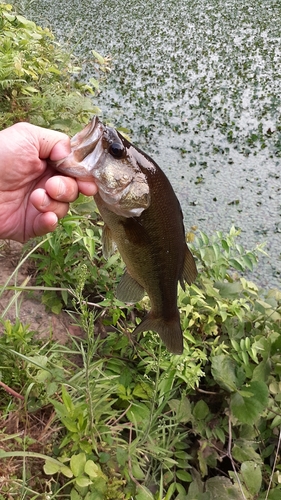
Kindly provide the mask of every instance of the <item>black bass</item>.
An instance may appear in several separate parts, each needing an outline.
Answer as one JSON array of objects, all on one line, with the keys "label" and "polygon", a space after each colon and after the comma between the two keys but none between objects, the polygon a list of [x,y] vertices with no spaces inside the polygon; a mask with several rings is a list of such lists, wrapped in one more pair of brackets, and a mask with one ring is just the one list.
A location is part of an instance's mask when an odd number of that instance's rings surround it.
[{"label": "black bass", "polygon": [[165,174],[151,158],[127,140],[113,128],[103,125],[96,116],[84,129],[73,137],[71,141],[72,151],[68,157],[51,165],[64,174],[81,179],[93,179],[98,187],[98,193],[95,197],[96,204],[105,223],[103,233],[103,252],[107,258],[114,250],[116,245],[126,265],[126,270],[117,287],[116,297],[123,302],[139,302],[146,291],[150,299],[151,309],[142,322],[135,328],[134,334],[151,330],[159,334],[169,351],[176,354],[181,354],[183,350],[183,338],[177,301],[177,292],[178,280],[184,288],[184,281],[190,284],[195,280],[197,273],[195,262],[186,244],[181,207],[170,183]]}]

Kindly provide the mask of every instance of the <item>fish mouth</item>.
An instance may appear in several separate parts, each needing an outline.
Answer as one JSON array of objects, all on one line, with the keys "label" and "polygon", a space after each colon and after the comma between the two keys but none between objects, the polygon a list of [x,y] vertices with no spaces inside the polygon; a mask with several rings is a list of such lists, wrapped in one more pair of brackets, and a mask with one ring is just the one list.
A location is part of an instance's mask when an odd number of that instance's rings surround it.
[{"label": "fish mouth", "polygon": [[[60,172],[85,181],[92,181],[94,176],[93,171],[96,166],[103,151],[101,142],[106,129],[106,127],[102,124],[96,115],[82,131],[73,136],[70,143],[71,145],[71,153],[66,157],[58,161],[48,161],[48,164]],[[99,149],[97,146],[100,145]]]},{"label": "fish mouth", "polygon": [[105,131],[105,127],[96,115],[82,131],[78,132],[71,140],[71,148],[75,150],[75,154],[77,161],[81,161],[93,151]]},{"label": "fish mouth", "polygon": [[103,125],[98,117],[94,117],[88,125],[71,139],[71,153],[65,158],[56,162],[49,161],[48,164],[52,166],[57,170],[66,175],[87,181],[94,181],[98,188],[99,194],[107,208],[119,215],[126,217],[139,216],[150,204],[150,191],[146,176],[142,171],[139,164],[131,150],[132,145],[113,128]]}]

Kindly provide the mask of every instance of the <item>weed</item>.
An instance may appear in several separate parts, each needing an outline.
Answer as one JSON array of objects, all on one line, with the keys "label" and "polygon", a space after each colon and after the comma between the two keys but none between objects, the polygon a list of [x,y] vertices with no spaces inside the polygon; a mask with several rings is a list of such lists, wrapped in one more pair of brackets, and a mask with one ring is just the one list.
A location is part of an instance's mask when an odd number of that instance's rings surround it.
[{"label": "weed", "polygon": [[[43,404],[51,405],[61,429],[53,442],[53,446],[45,460],[44,472],[56,480],[48,482],[54,499],[68,494],[73,498],[99,498],[103,500],[114,498],[158,499],[214,498],[218,488],[231,498],[263,499],[267,489],[267,475],[271,474],[271,492],[279,491],[278,478],[266,463],[276,450],[280,417],[278,392],[280,372],[279,340],[280,332],[280,291],[264,292],[236,272],[237,262],[244,272],[248,267],[248,259],[255,263],[260,249],[247,253],[236,241],[238,234],[233,228],[228,235],[217,234],[211,242],[203,233],[195,240],[194,249],[201,273],[197,283],[184,292],[178,292],[185,342],[183,356],[171,356],[151,331],[132,342],[119,329],[119,324],[102,339],[93,335],[93,327],[98,318],[107,325],[111,318],[100,316],[100,309],[92,310],[83,296],[89,275],[87,265],[82,264],[76,286],[72,291],[72,313],[85,332],[85,340],[72,338],[71,345],[63,347],[56,345],[39,348],[40,366],[29,341],[31,333],[25,328],[26,341],[20,344],[16,331],[7,341],[15,346],[13,365],[19,365],[22,372],[32,376],[33,389],[24,397],[31,405],[34,390]],[[79,365],[65,365],[65,359],[75,356],[80,357]],[[128,331],[134,326],[128,321]],[[6,450],[1,457],[9,456]]]},{"label": "weed", "polygon": [[49,29],[42,29],[33,22],[14,12],[10,4],[0,4],[0,100],[1,104],[0,123],[0,129],[19,121],[29,121],[35,124],[63,131],[72,135],[81,127],[81,123],[87,123],[91,115],[100,112],[88,96],[94,96],[98,91],[98,81],[109,69],[109,60],[94,52],[92,74],[96,74],[97,78],[93,78],[87,83],[82,84],[73,77],[79,75],[81,70],[75,63],[75,58],[71,55],[56,42],[53,35]]},{"label": "weed", "polygon": [[[38,269],[36,290],[41,288],[44,302],[56,313],[66,306],[73,319],[84,330],[84,338],[69,337],[69,341],[64,347],[52,341],[41,342],[21,319],[19,306],[17,322],[7,321],[7,311],[28,288],[27,283],[13,287],[9,281],[0,292],[14,288],[15,296],[2,314],[3,334],[0,338],[0,388],[3,395],[0,408],[0,459],[1,463],[0,498],[95,500],[209,500],[220,499],[274,500],[280,498],[280,373],[281,293],[277,290],[264,291],[245,277],[257,262],[261,247],[249,252],[237,243],[238,231],[233,227],[227,235],[218,232],[211,238],[202,233],[194,240],[193,251],[197,258],[199,277],[195,284],[178,294],[185,344],[182,356],[170,355],[154,333],[149,331],[137,338],[131,338],[136,316],[147,308],[147,298],[132,309],[114,299],[114,287],[124,268],[117,254],[105,263],[101,254],[99,217],[92,203],[81,197],[55,233],[40,241],[27,255],[32,255]],[[41,53],[51,35],[13,13],[5,4],[1,6],[3,33],[10,38],[1,48],[1,93],[5,114],[1,115],[2,126],[12,121],[11,109],[18,102],[14,119],[25,118],[27,110],[31,105],[34,121],[39,120],[38,110],[42,103],[44,124],[55,124],[58,102],[48,93],[46,75],[52,73],[55,89],[62,75],[50,46],[52,66],[43,71]],[[23,41],[27,51],[21,60],[17,57],[13,43],[15,35]],[[69,102],[72,107],[77,95],[71,86]],[[77,111],[77,120],[85,120],[84,110]],[[68,128],[70,121],[62,121],[56,126]],[[40,76],[39,84],[33,74],[34,67]]]}]

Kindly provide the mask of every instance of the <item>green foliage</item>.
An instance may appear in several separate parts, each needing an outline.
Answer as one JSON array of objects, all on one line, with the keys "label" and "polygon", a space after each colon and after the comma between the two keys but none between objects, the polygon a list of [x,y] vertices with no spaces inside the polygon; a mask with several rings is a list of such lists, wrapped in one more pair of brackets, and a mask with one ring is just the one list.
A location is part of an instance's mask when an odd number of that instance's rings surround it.
[{"label": "green foliage", "polygon": [[27,370],[26,362],[23,358],[19,360],[18,356],[23,355],[26,351],[30,352],[33,340],[34,332],[31,331],[18,320],[14,325],[7,319],[3,324],[4,329],[0,339],[1,364],[0,371],[0,381],[4,376],[6,384],[10,385],[16,389],[20,388],[25,385],[28,378],[26,375],[26,368]]},{"label": "green foliage", "polygon": [[[41,366],[30,351],[35,348],[27,341],[24,352],[15,335],[9,342],[15,343],[13,365],[30,374],[22,360],[33,361],[32,390],[27,399],[32,408],[32,395],[37,394],[42,403],[47,401],[53,408],[64,432],[58,438],[51,455],[57,459],[56,465],[46,458],[44,473],[56,479],[52,494],[57,500],[66,494],[75,499],[148,498],[159,500],[244,498],[251,500],[271,498],[280,491],[278,455],[278,431],[281,419],[280,396],[280,366],[281,294],[278,290],[264,291],[236,272],[236,261],[246,272],[248,259],[257,261],[260,248],[248,253],[237,242],[238,232],[232,228],[228,235],[217,234],[211,241],[203,233],[196,239],[193,250],[197,257],[200,274],[196,283],[178,295],[186,348],[182,356],[170,356],[152,331],[131,342],[127,333],[134,328],[128,316],[125,336],[122,320],[126,310],[113,302],[112,276],[117,280],[122,269],[118,259],[109,273],[100,254],[99,234],[90,246],[88,237],[100,230],[97,218],[95,226],[79,212],[79,207],[66,220],[66,229],[53,236],[52,245],[35,254],[39,268],[50,251],[52,260],[46,267],[54,278],[58,272],[62,283],[65,263],[58,262],[55,269],[56,257],[62,252],[71,268],[65,270],[72,299],[68,301],[73,309],[73,316],[86,332],[86,340],[73,338],[70,346],[62,349],[56,346],[40,349]],[[94,263],[101,301],[93,310],[86,300],[90,257]],[[97,319],[106,327],[113,322],[113,312],[118,309],[118,319],[103,341],[92,334]],[[79,366],[65,367],[65,359],[76,353],[80,358]],[[64,242],[63,249],[53,254],[55,248],[60,248],[57,241]],[[79,264],[79,274],[71,270]],[[22,326],[27,339],[31,334]],[[72,249],[79,243],[79,248],[72,254]],[[148,299],[144,299],[142,307],[146,307]]]},{"label": "green foliage", "polygon": [[[264,291],[246,278],[253,268],[263,247],[247,252],[237,241],[240,233],[233,227],[227,235],[218,232],[211,238],[202,233],[195,239],[193,251],[197,258],[199,276],[195,284],[185,290],[179,290],[179,304],[185,341],[184,353],[180,356],[170,355],[153,332],[147,332],[138,338],[130,338],[137,317],[149,306],[147,297],[133,309],[115,300],[114,289],[124,267],[116,253],[106,263],[101,254],[101,224],[93,203],[81,197],[57,229],[35,248],[32,255],[38,270],[37,283],[42,289],[44,303],[57,314],[66,305],[75,321],[85,331],[85,339],[70,337],[68,345],[62,346],[49,340],[42,344],[20,318],[13,324],[6,319],[7,306],[1,317],[3,333],[0,338],[0,387],[4,394],[0,406],[1,474],[5,480],[0,495],[30,498],[106,500],[222,500],[229,499],[274,500],[280,497],[281,360],[281,292],[277,290]],[[93,112],[91,103],[81,96],[90,86],[78,86],[70,77],[74,70],[71,58],[63,53],[48,30],[43,30],[21,16],[14,14],[8,4],[1,4],[0,91],[1,108],[0,123],[2,127],[20,119],[28,119],[38,124],[72,131]],[[32,434],[27,422],[39,410],[44,429],[52,428],[53,433],[41,453],[32,448],[43,440]],[[25,434],[9,431],[13,420],[21,421]],[[19,460],[11,473],[7,460]],[[37,467],[39,479],[34,483],[34,463]],[[99,63],[106,67],[106,61],[94,54]],[[15,292],[20,294],[24,288],[16,287]]]},{"label": "green foliage", "polygon": [[[82,269],[85,276],[84,293],[90,301],[101,307],[110,307],[114,326],[121,317],[125,315],[115,307],[126,306],[115,299],[114,292],[110,283],[115,282],[120,278],[124,268],[119,256],[115,254],[107,261],[102,257],[101,242],[102,223],[96,208],[94,202],[81,195],[70,212],[61,222],[55,233],[49,234],[37,252],[33,252],[31,256],[36,262],[36,267],[39,272],[37,278],[37,284],[44,285],[51,288],[58,287],[63,290],[60,294],[55,290],[45,290],[43,294],[43,303],[55,313],[59,313],[63,306],[70,306],[74,291],[80,282]],[[91,218],[86,214],[92,213]]]},{"label": "green foliage", "polygon": [[102,473],[100,466],[92,460],[87,458],[85,453],[80,453],[71,456],[71,458],[66,462],[69,462],[69,466],[65,465],[66,461],[55,463],[47,459],[44,468],[45,474],[52,475],[60,473],[70,479],[71,488],[70,495],[71,500],[79,500],[86,497],[89,500],[93,499],[102,500],[107,489],[106,484],[107,480],[106,476]]},{"label": "green foliage", "polygon": [[55,41],[53,34],[47,28],[43,29],[21,15],[16,14],[10,4],[0,4],[0,101],[1,105],[0,120],[0,129],[19,121],[29,121],[37,125],[53,128],[72,134],[81,128],[81,123],[88,121],[91,115],[100,112],[88,96],[94,96],[98,90],[100,75],[108,71],[108,60],[93,51],[92,74],[96,73],[97,77],[84,84],[78,82],[72,76],[79,76],[80,69],[71,55]]}]

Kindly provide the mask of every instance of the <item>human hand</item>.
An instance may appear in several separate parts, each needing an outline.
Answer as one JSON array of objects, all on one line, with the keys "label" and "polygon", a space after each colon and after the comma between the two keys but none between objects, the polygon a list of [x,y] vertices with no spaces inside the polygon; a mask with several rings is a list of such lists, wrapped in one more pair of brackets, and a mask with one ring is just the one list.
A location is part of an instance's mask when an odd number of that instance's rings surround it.
[{"label": "human hand", "polygon": [[70,139],[65,134],[22,122],[0,131],[0,238],[24,242],[33,237],[42,235],[55,230],[59,219],[65,216],[69,207],[69,203],[75,200],[80,192],[88,196],[96,194],[97,188],[94,182],[77,181],[73,178],[57,175],[56,171],[47,165],[47,159],[55,161],[62,159],[70,153]]}]

